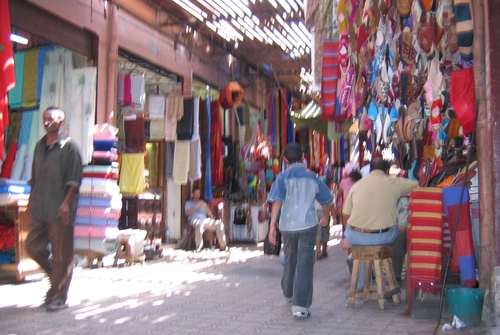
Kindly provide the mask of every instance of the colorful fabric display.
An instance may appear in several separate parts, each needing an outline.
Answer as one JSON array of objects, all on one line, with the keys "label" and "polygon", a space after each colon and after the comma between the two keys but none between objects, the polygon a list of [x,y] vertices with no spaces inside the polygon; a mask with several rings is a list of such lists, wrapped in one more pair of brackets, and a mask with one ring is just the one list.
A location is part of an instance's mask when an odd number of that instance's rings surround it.
[{"label": "colorful fabric display", "polygon": [[16,153],[18,148],[18,142],[13,142],[10,146],[6,157],[2,164],[2,169],[0,174],[0,178],[9,178],[11,175],[12,170]]},{"label": "colorful fabric display", "polygon": [[94,141],[93,144],[94,150],[97,151],[108,151],[114,149],[116,152],[116,148],[117,142],[115,141]]},{"label": "colorful fabric display", "polygon": [[175,149],[175,142],[168,141],[170,142],[166,142],[165,169],[165,171],[166,177],[171,178],[173,177],[174,155]]},{"label": "colorful fabric display", "polygon": [[78,216],[86,217],[86,216],[94,218],[102,218],[113,219],[117,220],[119,219],[121,215],[121,211],[112,209],[112,208],[107,207],[87,206],[78,206],[77,213]]},{"label": "colorful fabric display", "polygon": [[442,192],[441,188],[427,187],[425,188],[415,188],[411,191],[408,220],[408,231],[409,259],[408,257],[410,283],[412,288],[416,288],[420,283],[425,285],[441,283],[442,253],[442,214],[443,210],[442,197]]},{"label": "colorful fabric display", "polygon": [[83,173],[82,176],[84,178],[96,178],[111,179],[118,180],[119,178],[119,174],[114,172],[110,173],[93,173],[89,172],[87,173]]},{"label": "colorful fabric display", "polygon": [[131,78],[130,74],[125,74],[124,79],[124,99],[123,97],[124,105],[127,106],[132,106],[132,102],[131,83]]},{"label": "colorful fabric display", "polygon": [[14,53],[14,60],[15,74],[16,78],[15,81],[16,85],[8,92],[9,102],[11,109],[17,109],[22,107],[22,103],[24,80],[24,71],[25,57],[26,53],[23,51]]},{"label": "colorful fabric display", "polygon": [[1,178],[0,179],[0,193],[4,193],[25,194],[29,194],[31,190],[31,186],[27,183],[16,180]]},{"label": "colorful fabric display", "polygon": [[131,94],[132,104],[133,108],[134,108],[140,111],[144,110],[145,100],[145,82],[144,73],[140,74],[131,76]]},{"label": "colorful fabric display", "polygon": [[461,202],[460,203],[461,186],[443,187],[443,201],[445,208],[445,212],[450,230],[453,233],[459,209],[460,207],[460,214],[458,218],[458,225],[455,234],[455,240],[453,245],[452,254],[451,270],[454,272],[460,272],[462,280],[462,285],[466,287],[475,287],[476,283],[476,268],[474,252],[474,242],[473,244],[468,188],[465,189]]},{"label": "colorful fabric display", "polygon": [[175,183],[180,184],[186,184],[188,180],[188,174],[190,163],[190,150],[191,146],[189,141],[176,141],[175,144],[173,166],[173,171],[172,173]]},{"label": "colorful fabric display", "polygon": [[39,49],[37,64],[38,69],[37,72],[37,86],[36,101],[39,105],[42,89],[43,75],[44,71],[45,61],[46,52],[54,50],[54,46],[49,46],[47,47],[43,47]]},{"label": "colorful fabric display", "polygon": [[140,153],[131,154],[125,153],[122,156],[120,168],[120,175],[119,188],[121,193],[132,194],[138,194],[142,192],[145,188],[144,167],[144,154]]},{"label": "colorful fabric display", "polygon": [[222,125],[220,113],[220,106],[218,100],[214,100],[211,105],[211,135],[209,140],[212,154],[210,157],[211,159],[212,185],[216,187],[218,186],[222,186],[223,182],[223,164],[222,141]]},{"label": "colorful fabric display", "polygon": [[102,160],[106,161],[113,162],[117,161],[118,157],[118,155],[115,148],[115,150],[113,152],[112,150],[106,151],[94,151],[92,155],[92,158],[95,160]]},{"label": "colorful fabric display", "polygon": [[210,141],[211,135],[211,107],[212,109],[211,101],[211,97],[207,95],[206,104],[206,115],[208,127],[207,128],[207,139],[205,143],[206,147],[205,160],[205,201],[212,201],[212,178],[211,155],[211,145]]},{"label": "colorful fabric display", "polygon": [[164,118],[165,116],[166,99],[164,95],[148,95],[148,108],[149,118],[153,119],[154,118]]},{"label": "colorful fabric display", "polygon": [[106,174],[117,173],[119,172],[117,167],[113,166],[89,165],[88,166],[84,166],[82,170],[84,174],[85,173],[104,173]]},{"label": "colorful fabric display", "polygon": [[413,188],[410,194],[410,198],[407,233],[407,255],[408,263],[406,285],[406,297],[410,308],[412,307],[413,297],[413,293],[415,289],[420,288],[433,292],[437,284],[441,284],[442,260],[442,214],[443,210],[442,195],[442,189],[431,187]]},{"label": "colorful fabric display", "polygon": [[25,56],[24,69],[24,80],[23,95],[22,102],[23,108],[35,108],[37,105],[37,95],[38,73],[38,59],[39,49],[33,49],[27,51]]},{"label": "colorful fabric display", "polygon": [[457,41],[458,48],[461,55],[464,60],[473,60],[473,53],[472,49],[474,37],[474,33],[473,29],[474,27],[472,9],[472,5],[471,0],[454,0],[455,17],[456,21]]},{"label": "colorful fabric display", "polygon": [[137,153],[140,152],[145,152],[146,140],[145,131],[144,118],[139,114],[124,115],[125,144],[128,151]]},{"label": "colorful fabric display", "polygon": [[83,178],[81,184],[80,189],[80,193],[92,193],[90,194],[98,193],[104,193],[112,195],[116,195],[120,193],[120,189],[114,180],[110,179],[94,178]]},{"label": "colorful fabric display", "polygon": [[93,217],[87,216],[76,216],[75,223],[77,225],[83,225],[104,226],[113,226],[118,227],[119,221],[118,219],[102,218]]},{"label": "colorful fabric display", "polygon": [[335,110],[337,94],[337,89],[339,74],[339,42],[331,39],[325,39],[323,45],[323,55],[322,78],[322,111],[321,116],[324,121],[335,121]]},{"label": "colorful fabric display", "polygon": [[164,139],[165,135],[165,120],[162,118],[154,118],[156,119],[151,119],[149,122],[150,129],[148,130],[150,131],[149,138],[152,139],[159,140]]},{"label": "colorful fabric display", "polygon": [[119,232],[118,227],[112,226],[104,226],[82,225],[75,225],[74,232],[74,238],[84,238],[117,239]]},{"label": "colorful fabric display", "polygon": [[184,113],[184,99],[182,95],[180,94],[175,94],[171,95],[166,98],[165,107],[166,114],[167,118],[170,118],[176,120],[180,120],[182,117]]},{"label": "colorful fabric display", "polygon": [[200,139],[189,142],[190,146],[189,155],[190,155],[189,160],[189,166],[188,179],[191,181],[199,180],[202,176],[201,169],[202,162],[201,161],[201,155],[202,153]]},{"label": "colorful fabric display", "polygon": [[123,73],[118,73],[117,78],[117,102],[118,106],[123,106],[124,104],[124,96],[125,78],[125,74]]},{"label": "colorful fabric display", "polygon": [[78,206],[97,207],[101,207],[110,208],[114,210],[120,211],[122,208],[122,194],[117,195],[105,198],[97,198],[85,196],[79,196]]},{"label": "colorful fabric display", "polygon": [[177,140],[191,140],[193,136],[194,102],[194,98],[189,99],[184,99],[184,113],[181,119],[177,123]]}]

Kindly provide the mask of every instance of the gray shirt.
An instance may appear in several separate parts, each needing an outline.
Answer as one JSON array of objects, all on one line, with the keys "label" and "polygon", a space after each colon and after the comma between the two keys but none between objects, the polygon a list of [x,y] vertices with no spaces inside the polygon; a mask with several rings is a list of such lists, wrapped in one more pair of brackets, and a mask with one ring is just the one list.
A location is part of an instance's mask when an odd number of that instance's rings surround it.
[{"label": "gray shirt", "polygon": [[33,189],[30,197],[31,217],[38,220],[55,221],[59,220],[58,214],[59,208],[65,199],[67,192],[69,186],[75,186],[77,189],[70,206],[70,224],[74,223],[76,214],[79,195],[78,190],[82,177],[82,165],[81,156],[78,147],[74,141],[69,138],[63,140],[59,140],[48,148],[46,146],[46,135],[36,145],[34,153],[32,169],[32,177],[28,182]]}]

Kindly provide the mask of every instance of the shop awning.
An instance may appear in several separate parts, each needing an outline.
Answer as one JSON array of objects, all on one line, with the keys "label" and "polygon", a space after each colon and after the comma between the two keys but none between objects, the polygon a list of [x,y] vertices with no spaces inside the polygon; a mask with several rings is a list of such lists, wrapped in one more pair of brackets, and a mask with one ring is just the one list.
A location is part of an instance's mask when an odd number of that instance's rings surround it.
[{"label": "shop awning", "polygon": [[338,140],[349,128],[353,122],[349,120],[340,125],[334,122],[326,122],[321,119],[321,107],[313,100],[302,109],[294,111],[292,110],[290,114],[293,122],[297,128],[308,128],[318,132],[323,135],[327,136],[328,139],[333,140]]}]

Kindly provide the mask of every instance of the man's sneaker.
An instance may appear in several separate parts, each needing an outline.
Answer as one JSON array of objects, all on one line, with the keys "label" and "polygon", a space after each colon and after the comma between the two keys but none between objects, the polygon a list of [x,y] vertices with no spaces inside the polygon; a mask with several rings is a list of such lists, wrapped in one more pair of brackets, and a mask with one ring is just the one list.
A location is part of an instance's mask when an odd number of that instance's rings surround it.
[{"label": "man's sneaker", "polygon": [[52,312],[67,308],[68,308],[68,306],[65,301],[65,300],[60,299],[56,299],[50,302],[50,303],[47,307],[47,312]]},{"label": "man's sneaker", "polygon": [[294,311],[293,313],[293,317],[298,318],[309,318],[311,315],[312,314],[308,311],[300,312],[302,311]]}]

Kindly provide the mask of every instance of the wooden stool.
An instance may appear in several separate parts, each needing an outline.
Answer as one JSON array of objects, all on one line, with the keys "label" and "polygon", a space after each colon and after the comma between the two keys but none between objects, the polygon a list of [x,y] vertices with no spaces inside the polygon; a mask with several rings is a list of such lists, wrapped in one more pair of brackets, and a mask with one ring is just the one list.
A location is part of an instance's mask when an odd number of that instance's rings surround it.
[{"label": "wooden stool", "polygon": [[134,262],[140,262],[144,263],[146,256],[143,252],[141,255],[135,256],[132,253],[131,248],[127,240],[120,239],[118,242],[118,247],[115,256],[113,267],[116,267],[119,259],[125,259],[125,265],[129,265],[129,266],[133,265]]},{"label": "wooden stool", "polygon": [[[390,245],[383,245],[379,246],[354,246],[352,249],[353,271],[352,271],[350,288],[347,295],[348,301],[348,306],[354,307],[356,299],[371,300],[377,300],[380,308],[385,310],[385,299],[392,296],[393,302],[399,305],[400,301],[399,293],[400,289],[397,284],[392,265],[392,249]],[[364,261],[364,286],[362,292],[357,292],[357,288],[361,266],[361,261]],[[376,286],[371,286],[370,283],[372,273],[371,268],[372,262],[374,266]]]}]

